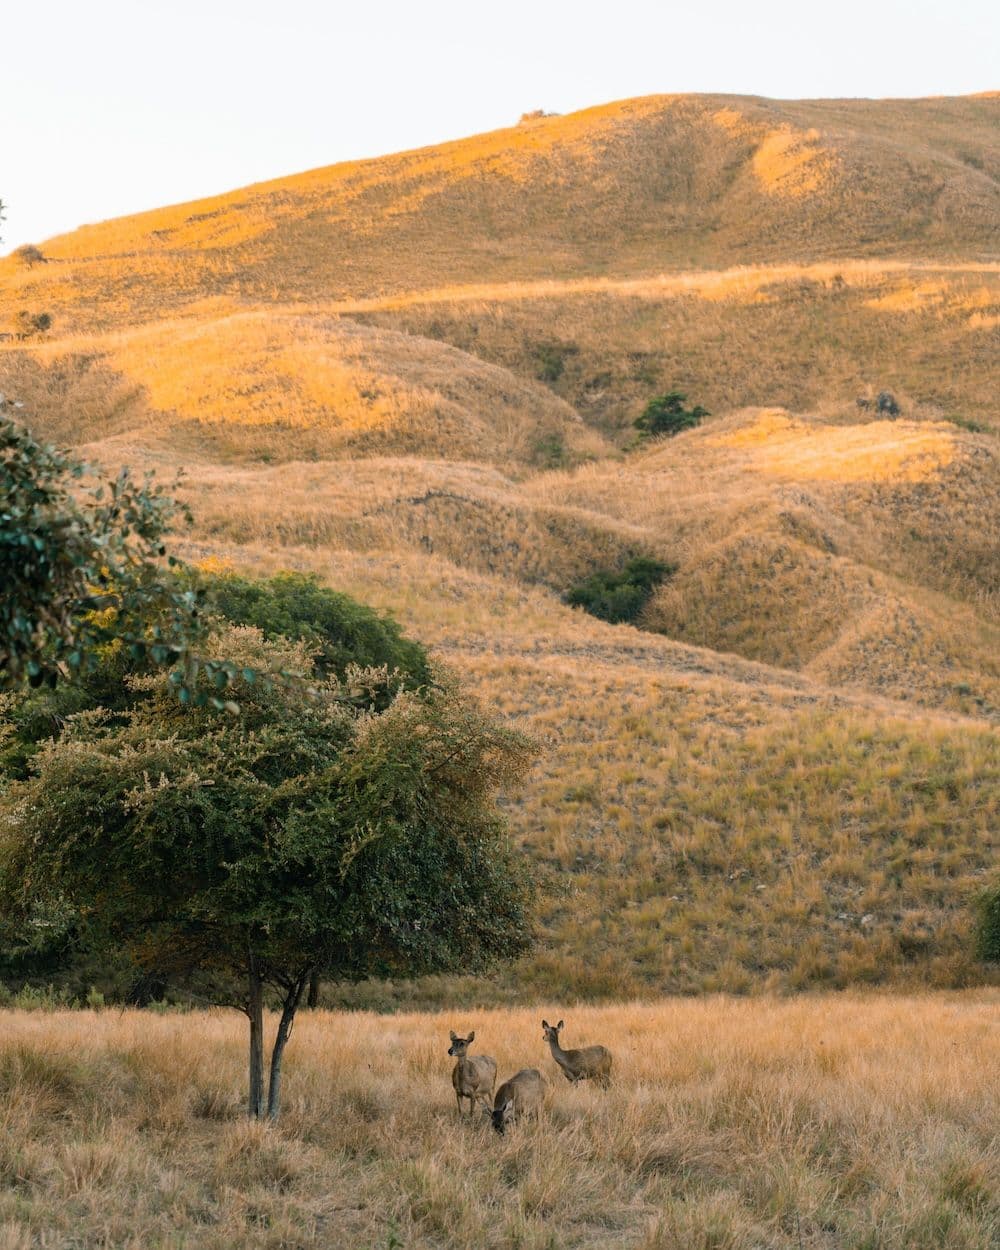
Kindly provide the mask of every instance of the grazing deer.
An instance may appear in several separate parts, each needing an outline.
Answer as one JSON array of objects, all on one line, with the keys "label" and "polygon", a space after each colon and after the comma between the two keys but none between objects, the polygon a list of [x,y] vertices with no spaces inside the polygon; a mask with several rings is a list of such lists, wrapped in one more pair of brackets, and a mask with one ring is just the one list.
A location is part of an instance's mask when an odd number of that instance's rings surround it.
[{"label": "grazing deer", "polygon": [[502,1084],[497,1091],[492,1112],[486,1111],[491,1117],[493,1129],[503,1135],[507,1126],[529,1116],[540,1118],[547,1082],[538,1069],[524,1069]]},{"label": "grazing deer", "polygon": [[559,1033],[564,1026],[564,1021],[560,1020],[557,1025],[551,1026],[544,1019],[542,1023],[544,1040],[548,1042],[553,1057],[569,1081],[574,1084],[582,1080],[591,1079],[595,1080],[606,1089],[610,1082],[612,1059],[611,1052],[603,1046],[597,1045],[567,1051],[560,1048]]},{"label": "grazing deer", "polygon": [[451,1044],[447,1053],[457,1058],[457,1062],[453,1070],[452,1079],[458,1105],[459,1114],[463,1114],[463,1099],[469,1099],[469,1114],[473,1114],[477,1098],[483,1100],[488,1111],[496,1079],[496,1061],[488,1055],[468,1057],[468,1048],[475,1039],[474,1030],[465,1038],[458,1037],[452,1030],[450,1034]]}]

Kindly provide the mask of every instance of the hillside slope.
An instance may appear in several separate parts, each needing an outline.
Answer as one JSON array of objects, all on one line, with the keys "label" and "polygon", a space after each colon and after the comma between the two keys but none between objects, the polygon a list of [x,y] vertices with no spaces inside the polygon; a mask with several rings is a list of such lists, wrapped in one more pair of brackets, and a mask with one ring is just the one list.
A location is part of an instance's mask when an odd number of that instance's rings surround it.
[{"label": "hillside slope", "polygon": [[732,96],[656,96],[612,104],[395,156],[329,167],[209,199],[83,228],[46,244],[51,265],[4,277],[21,298],[42,303],[83,330],[148,319],[210,294],[265,302],[381,295],[453,283],[656,273],[665,269],[871,256],[995,259],[1000,218],[1000,97],[905,101],[776,101]]},{"label": "hillside slope", "polygon": [[[37,430],[111,467],[125,461],[184,478],[196,528],[179,540],[190,559],[260,571],[298,567],[395,613],[494,708],[532,729],[547,748],[529,787],[509,804],[515,835],[543,874],[539,951],[487,991],[500,996],[591,995],[893,982],[958,986],[987,975],[969,955],[969,900],[995,870],[1000,803],[1000,267],[1000,99],[781,102],[722,96],[637,99],[397,156],[326,169],[81,230],[43,245],[48,264],[0,263],[0,322],[21,307],[55,316],[46,338],[0,341],[0,389],[22,401]],[[632,626],[610,626],[564,606],[564,592],[597,569],[617,569],[639,553],[678,565]],[[632,421],[651,397],[678,385],[713,414],[699,430],[636,449]],[[871,404],[888,387],[902,410],[890,421]]]}]

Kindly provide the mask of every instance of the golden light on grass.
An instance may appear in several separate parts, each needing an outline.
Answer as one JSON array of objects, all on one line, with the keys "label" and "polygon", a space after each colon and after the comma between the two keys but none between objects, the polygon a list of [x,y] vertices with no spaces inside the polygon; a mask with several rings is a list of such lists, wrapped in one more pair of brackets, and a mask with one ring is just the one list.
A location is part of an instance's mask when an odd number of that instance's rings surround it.
[{"label": "golden light on grass", "polygon": [[799,481],[827,481],[844,483],[879,482],[916,482],[930,479],[953,460],[955,453],[955,426],[879,421],[861,425],[824,428],[797,421],[784,411],[765,411],[752,423],[706,440],[712,445],[750,451],[749,464],[754,470]]},{"label": "golden light on grass", "polygon": [[767,192],[780,197],[799,198],[815,194],[834,175],[835,163],[831,154],[820,145],[820,134],[815,128],[799,133],[788,126],[769,133],[755,150],[752,166],[754,174]]},{"label": "golden light on grass", "polygon": [[[302,1014],[288,1055],[285,1117],[276,1129],[243,1121],[244,1025],[237,1013],[4,1013],[0,1069],[5,1111],[0,1157],[0,1244],[11,1247],[108,1244],[133,1249],[183,1244],[205,1247],[354,1246],[565,1248],[634,1245],[649,1250],[717,1246],[795,1250],[804,1245],[861,1246],[876,1236],[887,1246],[988,1250],[996,1234],[1000,1177],[995,1128],[998,1115],[996,993],[929,997],[807,997],[792,1001],[713,998],[585,1008],[554,1002],[574,1040],[603,1043],[614,1053],[614,1081],[609,1091],[565,1083],[540,1040],[545,1005],[512,1011],[470,1009],[430,1015]],[[448,1030],[472,1028],[505,1077],[523,1066],[538,1066],[552,1082],[542,1120],[496,1136],[481,1117],[459,1122],[451,1089]]]}]

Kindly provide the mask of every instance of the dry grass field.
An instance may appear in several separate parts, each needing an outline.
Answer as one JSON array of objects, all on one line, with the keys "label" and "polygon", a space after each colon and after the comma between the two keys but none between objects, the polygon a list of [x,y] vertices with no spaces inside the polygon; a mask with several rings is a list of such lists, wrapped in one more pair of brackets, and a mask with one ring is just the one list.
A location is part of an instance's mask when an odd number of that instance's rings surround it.
[{"label": "dry grass field", "polygon": [[[113,1247],[117,1250],[349,1247],[353,1250],[464,1250],[471,1246],[549,1250],[610,1247],[663,1250],[991,1250],[1000,1242],[1000,1177],[997,994],[982,992],[916,997],[847,996],[744,1000],[715,997],[591,1008],[558,1006],[571,1041],[602,1041],[615,1055],[610,1091],[566,1084],[542,1043],[540,1020],[550,1007],[514,1011],[454,1010],[440,1014],[306,1013],[297,1025],[288,1056],[284,1118],[275,1128],[242,1119],[246,1024],[236,1013],[4,1012],[0,1056],[0,1247],[7,1250]],[[450,1082],[448,1029],[476,1028],[478,1051],[496,1056],[500,1081],[522,1066],[537,1066],[551,1082],[542,1119],[496,1135],[481,1116],[460,1123]]]}]

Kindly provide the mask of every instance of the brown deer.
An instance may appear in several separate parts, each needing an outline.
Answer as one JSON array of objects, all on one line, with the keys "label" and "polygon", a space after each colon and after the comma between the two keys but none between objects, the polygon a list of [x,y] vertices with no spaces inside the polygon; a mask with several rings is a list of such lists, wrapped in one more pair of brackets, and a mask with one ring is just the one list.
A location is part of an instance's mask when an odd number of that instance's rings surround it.
[{"label": "brown deer", "polygon": [[559,1034],[564,1026],[564,1021],[560,1020],[557,1025],[551,1026],[544,1019],[542,1023],[544,1040],[549,1044],[552,1055],[568,1080],[574,1084],[582,1080],[593,1079],[606,1089],[609,1084],[612,1064],[612,1055],[608,1049],[600,1045],[589,1046],[581,1049],[563,1050],[560,1045]]},{"label": "brown deer", "polygon": [[476,1101],[481,1100],[486,1104],[484,1109],[489,1110],[496,1078],[496,1061],[488,1055],[468,1057],[468,1048],[475,1039],[475,1030],[465,1038],[460,1037],[452,1031],[450,1035],[451,1043],[447,1054],[458,1058],[452,1074],[452,1082],[455,1090],[459,1113],[463,1114],[463,1099],[469,1099],[469,1114],[473,1115]]},{"label": "brown deer", "polygon": [[496,1093],[493,1109],[489,1112],[494,1130],[503,1135],[507,1126],[529,1116],[540,1118],[547,1082],[538,1069],[524,1069],[502,1084]]}]

